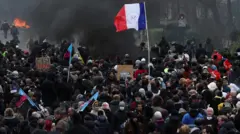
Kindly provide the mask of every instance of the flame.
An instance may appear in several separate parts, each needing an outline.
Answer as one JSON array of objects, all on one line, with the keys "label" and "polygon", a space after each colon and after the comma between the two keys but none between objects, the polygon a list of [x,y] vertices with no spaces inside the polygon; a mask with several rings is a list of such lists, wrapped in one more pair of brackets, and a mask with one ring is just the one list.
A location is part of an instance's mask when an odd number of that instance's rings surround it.
[{"label": "flame", "polygon": [[19,18],[15,18],[13,23],[16,27],[23,28],[28,28],[26,29],[31,28],[29,27],[31,26],[27,25],[27,22],[23,20],[22,20]]}]

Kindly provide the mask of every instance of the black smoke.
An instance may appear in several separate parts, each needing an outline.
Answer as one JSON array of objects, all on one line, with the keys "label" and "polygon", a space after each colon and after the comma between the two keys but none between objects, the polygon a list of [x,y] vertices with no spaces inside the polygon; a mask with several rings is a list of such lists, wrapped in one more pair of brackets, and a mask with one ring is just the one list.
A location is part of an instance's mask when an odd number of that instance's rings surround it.
[{"label": "black smoke", "polygon": [[[93,47],[96,55],[100,55],[117,54],[121,55],[125,53],[129,53],[132,55],[137,56],[140,50],[136,47],[135,43],[135,39],[133,35],[133,30],[129,30],[121,33],[117,33],[113,24],[114,18],[121,7],[126,3],[132,3],[140,1],[122,0],[21,0],[21,2],[18,2],[19,6],[16,6],[16,4],[12,4],[10,7],[14,9],[14,5],[16,10],[15,9],[14,16],[19,16],[29,22],[31,26],[31,33],[36,33],[37,35],[46,37],[51,40],[59,41],[63,39],[71,39],[73,35],[79,34],[79,36],[81,43],[82,44]],[[15,3],[14,0],[9,0],[10,2]],[[152,13],[150,13],[150,20],[151,20]],[[84,35],[80,37],[80,34]],[[153,9],[149,9],[149,11]]]}]

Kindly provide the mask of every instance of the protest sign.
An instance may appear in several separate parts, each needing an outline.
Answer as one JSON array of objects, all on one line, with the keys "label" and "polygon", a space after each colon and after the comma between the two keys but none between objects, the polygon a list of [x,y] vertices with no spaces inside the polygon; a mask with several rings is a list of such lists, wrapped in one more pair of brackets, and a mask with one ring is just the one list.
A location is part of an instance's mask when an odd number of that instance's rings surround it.
[{"label": "protest sign", "polygon": [[41,71],[47,71],[50,67],[51,64],[50,57],[38,57],[40,58],[36,58],[35,63],[36,61],[36,68]]},{"label": "protest sign", "polygon": [[117,65],[117,77],[119,81],[121,79],[119,78],[128,77],[134,78],[133,77],[133,65]]}]

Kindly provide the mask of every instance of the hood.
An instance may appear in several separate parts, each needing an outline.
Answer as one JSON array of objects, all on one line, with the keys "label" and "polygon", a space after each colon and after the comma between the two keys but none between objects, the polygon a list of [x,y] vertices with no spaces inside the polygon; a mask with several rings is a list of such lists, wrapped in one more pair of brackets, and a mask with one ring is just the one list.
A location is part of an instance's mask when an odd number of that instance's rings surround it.
[{"label": "hood", "polygon": [[231,121],[227,121],[229,122],[223,123],[221,127],[225,128],[229,130],[235,128],[235,126],[233,122]]},{"label": "hood", "polygon": [[119,106],[119,101],[115,100],[114,100],[110,102],[111,105],[115,105]]}]

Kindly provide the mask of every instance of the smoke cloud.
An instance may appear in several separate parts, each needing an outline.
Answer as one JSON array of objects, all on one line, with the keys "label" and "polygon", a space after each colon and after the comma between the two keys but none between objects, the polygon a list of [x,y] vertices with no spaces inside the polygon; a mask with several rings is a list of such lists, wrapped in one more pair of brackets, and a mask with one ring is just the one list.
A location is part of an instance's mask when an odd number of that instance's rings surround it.
[{"label": "smoke cloud", "polygon": [[87,46],[91,46],[96,55],[121,54],[126,53],[130,53],[131,55],[138,56],[139,48],[136,48],[135,43],[134,30],[129,30],[125,32],[117,33],[113,24],[114,18],[117,13],[122,6],[126,3],[133,2],[126,0],[100,0],[102,1],[94,0],[30,0],[23,0],[19,1],[11,0],[4,0],[6,14],[12,19],[18,16],[26,20],[30,23],[31,27],[31,33],[34,33],[40,36],[44,36],[51,40],[59,41],[63,39],[72,39],[74,34],[74,39],[78,38],[79,41]]}]

